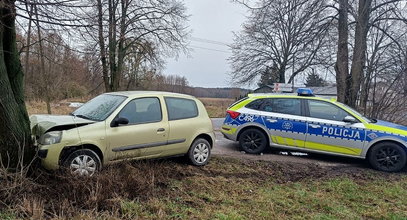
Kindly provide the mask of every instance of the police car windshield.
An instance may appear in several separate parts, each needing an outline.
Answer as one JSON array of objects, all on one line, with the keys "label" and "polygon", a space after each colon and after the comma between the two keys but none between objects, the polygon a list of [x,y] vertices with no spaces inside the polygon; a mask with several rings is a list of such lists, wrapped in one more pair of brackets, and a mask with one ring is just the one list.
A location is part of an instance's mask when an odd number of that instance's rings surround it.
[{"label": "police car windshield", "polygon": [[374,122],[362,114],[358,112],[358,111],[347,105],[339,102],[336,102],[340,105],[341,105],[350,111],[354,114],[358,116],[369,123],[370,123]]}]

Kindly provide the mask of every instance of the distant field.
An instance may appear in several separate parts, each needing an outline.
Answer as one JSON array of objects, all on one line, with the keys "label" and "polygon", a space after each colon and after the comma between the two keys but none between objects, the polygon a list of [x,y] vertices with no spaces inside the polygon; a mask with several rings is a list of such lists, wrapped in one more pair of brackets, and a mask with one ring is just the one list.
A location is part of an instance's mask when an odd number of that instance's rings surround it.
[{"label": "distant field", "polygon": [[[225,117],[225,112],[229,105],[235,101],[234,99],[214,98],[199,98],[205,106],[207,110],[210,117]],[[69,107],[69,102],[86,102],[87,99],[72,99],[68,100],[64,100],[58,103],[52,103],[51,108],[52,114],[58,114],[65,115],[72,112],[76,109]],[[26,104],[29,115],[36,114],[46,114],[47,110],[45,102],[37,101],[28,101]]]},{"label": "distant field", "polygon": [[227,108],[235,101],[234,99],[216,98],[199,98],[205,106],[207,110],[210,117],[213,118],[225,117],[226,112],[225,114]]}]

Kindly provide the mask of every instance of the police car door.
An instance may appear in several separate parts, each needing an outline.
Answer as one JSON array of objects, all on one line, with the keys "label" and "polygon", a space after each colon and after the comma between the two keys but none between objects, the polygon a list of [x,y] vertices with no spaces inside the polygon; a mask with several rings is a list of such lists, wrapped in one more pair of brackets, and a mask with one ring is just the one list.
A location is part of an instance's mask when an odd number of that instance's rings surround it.
[{"label": "police car door", "polygon": [[268,98],[264,100],[264,101],[260,109],[259,109],[264,123],[268,130],[270,137],[271,141],[271,145],[287,147],[299,147],[303,148],[305,144],[306,130],[306,117],[302,113],[303,106],[300,99],[294,98]]},{"label": "police car door", "polygon": [[331,103],[320,100],[307,100],[307,134],[305,147],[313,150],[357,156],[361,155],[363,148],[363,143],[365,139],[365,132],[363,123],[348,123],[343,121],[346,116],[351,115],[343,109]]}]

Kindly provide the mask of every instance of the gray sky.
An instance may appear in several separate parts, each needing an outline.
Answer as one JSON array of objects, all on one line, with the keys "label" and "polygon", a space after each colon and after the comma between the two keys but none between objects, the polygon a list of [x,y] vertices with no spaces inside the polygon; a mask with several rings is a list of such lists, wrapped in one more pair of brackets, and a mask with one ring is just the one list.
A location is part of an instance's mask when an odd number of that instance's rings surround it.
[{"label": "gray sky", "polygon": [[[231,53],[228,47],[221,43],[230,44],[233,42],[233,35],[232,31],[237,31],[241,30],[241,26],[245,20],[246,9],[239,5],[228,0],[185,0],[184,2],[191,17],[188,23],[192,32],[191,42],[190,46],[192,50],[189,56],[185,55],[181,55],[177,60],[173,59],[167,59],[167,64],[164,70],[164,74],[175,74],[185,76],[192,86],[207,87],[227,87],[231,86],[229,82],[230,65],[227,60]],[[211,43],[203,42],[208,40],[215,41]]]}]

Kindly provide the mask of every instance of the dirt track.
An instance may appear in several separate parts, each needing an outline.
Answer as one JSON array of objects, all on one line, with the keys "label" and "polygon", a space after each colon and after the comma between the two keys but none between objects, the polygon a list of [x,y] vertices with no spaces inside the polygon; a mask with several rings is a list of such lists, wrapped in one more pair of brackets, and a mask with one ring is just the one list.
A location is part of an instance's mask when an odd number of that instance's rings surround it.
[{"label": "dirt track", "polygon": [[267,150],[261,155],[255,155],[245,154],[244,152],[240,151],[238,143],[225,139],[219,131],[224,119],[222,118],[213,118],[212,120],[215,131],[216,137],[216,141],[215,146],[212,153],[215,155],[245,159],[252,160],[270,161],[281,162],[288,162],[308,164],[315,164],[320,166],[331,167],[358,167],[369,168],[369,166],[364,160],[342,157],[338,157],[323,155],[309,155],[302,153],[298,153],[294,152],[290,153],[282,151],[272,152],[271,150]]}]

